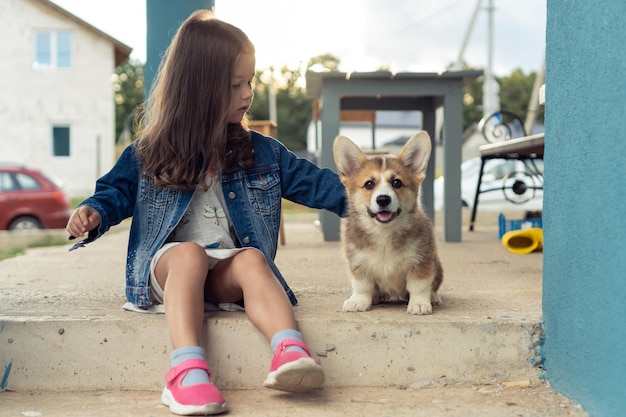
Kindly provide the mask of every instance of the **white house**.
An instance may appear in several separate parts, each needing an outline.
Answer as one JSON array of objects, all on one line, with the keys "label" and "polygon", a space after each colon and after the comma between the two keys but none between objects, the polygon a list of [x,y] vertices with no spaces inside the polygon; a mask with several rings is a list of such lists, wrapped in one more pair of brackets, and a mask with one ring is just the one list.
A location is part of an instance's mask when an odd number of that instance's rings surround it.
[{"label": "white house", "polygon": [[0,162],[20,163],[43,171],[62,180],[70,197],[91,195],[97,177],[109,170],[115,161],[115,109],[112,76],[114,69],[128,58],[131,48],[101,31],[48,0],[0,0]]}]

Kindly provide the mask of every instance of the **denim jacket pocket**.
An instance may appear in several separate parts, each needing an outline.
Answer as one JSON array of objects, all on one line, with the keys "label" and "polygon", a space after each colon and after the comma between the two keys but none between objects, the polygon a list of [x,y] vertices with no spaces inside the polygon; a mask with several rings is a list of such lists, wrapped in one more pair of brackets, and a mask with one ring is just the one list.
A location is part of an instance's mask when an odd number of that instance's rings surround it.
[{"label": "denim jacket pocket", "polygon": [[274,213],[279,210],[281,199],[280,179],[278,171],[274,170],[272,171],[252,173],[245,178],[247,190],[253,209],[258,213],[264,215],[268,215]]},{"label": "denim jacket pocket", "polygon": [[134,221],[142,230],[142,235],[144,239],[141,243],[143,245],[152,245],[155,239],[163,233],[164,228],[168,226],[168,219],[173,216],[172,207],[175,207],[178,202],[181,191],[177,189],[154,187],[147,178],[142,178],[139,183],[138,204],[138,211],[135,215]]}]

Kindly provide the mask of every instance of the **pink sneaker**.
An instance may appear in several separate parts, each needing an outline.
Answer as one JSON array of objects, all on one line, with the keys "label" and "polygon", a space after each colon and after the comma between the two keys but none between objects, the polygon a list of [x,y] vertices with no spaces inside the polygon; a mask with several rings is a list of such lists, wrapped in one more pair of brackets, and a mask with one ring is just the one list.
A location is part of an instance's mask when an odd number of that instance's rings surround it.
[{"label": "pink sneaker", "polygon": [[[291,392],[303,392],[315,389],[320,388],[324,382],[325,378],[323,371],[319,363],[313,359],[307,346],[302,342],[295,340],[284,340],[278,346],[272,360],[269,373],[263,385],[268,388]],[[296,351],[285,351],[288,346],[297,346],[305,350],[306,354]]]},{"label": "pink sneaker", "polygon": [[180,383],[190,369],[201,369],[206,371],[209,375],[209,380],[212,381],[208,366],[204,360],[198,359],[190,359],[171,369],[166,375],[166,380],[167,384],[162,393],[161,400],[163,404],[167,405],[172,413],[180,415],[203,415],[218,414],[227,411],[225,400],[221,393],[212,382],[185,386],[181,386]]}]

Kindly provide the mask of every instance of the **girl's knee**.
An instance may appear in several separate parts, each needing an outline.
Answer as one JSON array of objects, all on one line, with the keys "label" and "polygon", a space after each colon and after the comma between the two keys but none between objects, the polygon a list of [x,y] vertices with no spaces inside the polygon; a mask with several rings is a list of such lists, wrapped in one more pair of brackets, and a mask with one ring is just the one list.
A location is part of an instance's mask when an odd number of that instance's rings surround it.
[{"label": "girl's knee", "polygon": [[269,267],[265,258],[262,252],[255,248],[250,248],[240,252],[233,258],[233,262],[238,266],[248,268]]},{"label": "girl's knee", "polygon": [[199,245],[193,242],[182,242],[171,249],[167,252],[171,251],[171,259],[175,262],[185,265],[208,265],[208,258],[204,249]]},{"label": "girl's knee", "polygon": [[269,281],[277,281],[277,280],[264,255],[258,249],[249,249],[242,251],[233,258],[232,268],[242,288],[252,285],[265,285]]}]

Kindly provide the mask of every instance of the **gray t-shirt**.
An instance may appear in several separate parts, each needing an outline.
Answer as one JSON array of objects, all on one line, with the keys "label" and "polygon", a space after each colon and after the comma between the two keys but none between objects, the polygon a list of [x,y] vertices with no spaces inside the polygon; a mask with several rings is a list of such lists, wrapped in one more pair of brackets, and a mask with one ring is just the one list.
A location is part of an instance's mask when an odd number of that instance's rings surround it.
[{"label": "gray t-shirt", "polygon": [[219,176],[206,176],[206,183],[208,187],[207,191],[203,191],[200,187],[196,188],[191,203],[183,217],[171,236],[170,241],[189,242],[194,242],[207,249],[230,249],[236,247],[231,233],[231,222],[226,206]]}]

